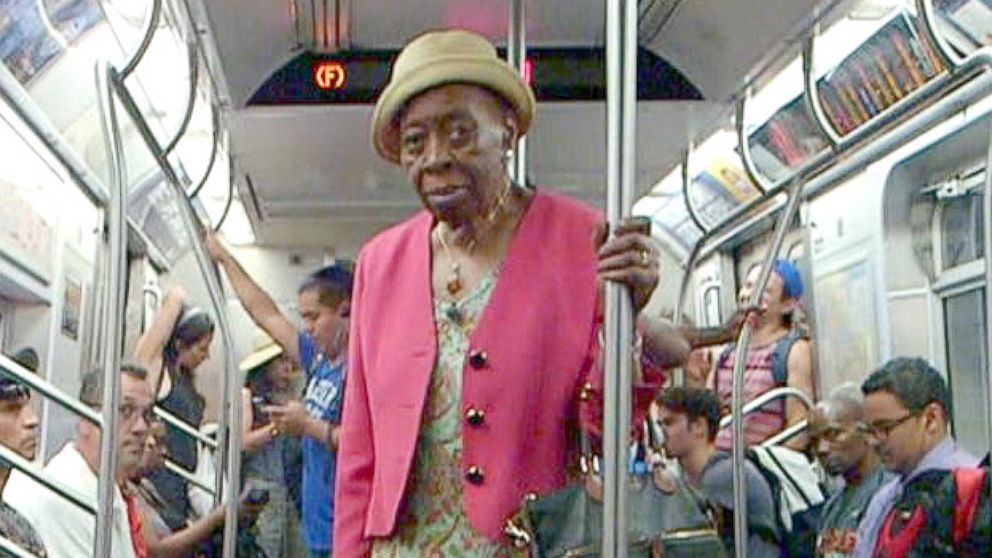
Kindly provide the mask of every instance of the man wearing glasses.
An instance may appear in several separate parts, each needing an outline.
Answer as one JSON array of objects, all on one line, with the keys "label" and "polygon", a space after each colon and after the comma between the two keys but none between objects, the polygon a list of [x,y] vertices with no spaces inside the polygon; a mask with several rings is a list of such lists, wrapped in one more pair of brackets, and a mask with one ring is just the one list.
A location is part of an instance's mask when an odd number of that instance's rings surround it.
[{"label": "man wearing glasses", "polygon": [[[133,536],[128,507],[118,486],[134,473],[139,465],[152,413],[152,393],[143,368],[126,365],[121,367],[120,401],[117,435],[117,464],[111,528],[112,550],[109,558],[135,558],[145,554],[143,540]],[[96,523],[95,516],[21,474],[12,478],[3,494],[4,500],[29,520],[39,534],[51,557],[92,557]],[[49,477],[75,490],[97,506],[98,472],[100,468],[100,427],[81,418],[77,424],[75,441],[66,444],[43,470]],[[95,409],[101,408],[103,391],[102,372],[91,372],[83,376],[79,399]]]},{"label": "man wearing glasses", "polygon": [[871,375],[862,385],[865,421],[862,429],[877,452],[884,467],[896,475],[895,479],[885,484],[874,496],[858,529],[858,539],[854,554],[858,558],[887,557],[903,554],[896,549],[904,544],[898,535],[920,530],[915,524],[925,520],[925,510],[920,509],[929,499],[926,493],[934,491],[935,482],[926,482],[932,472],[945,472],[960,467],[974,467],[979,460],[956,445],[948,430],[949,410],[949,396],[944,378],[923,359],[902,357],[891,360]]},{"label": "man wearing glasses", "polygon": [[892,479],[885,472],[860,425],[864,419],[861,392],[855,384],[848,384],[838,388],[827,398],[817,404],[811,412],[808,432],[811,442],[811,448],[828,475],[843,478],[844,487],[830,498],[821,512],[816,551],[816,557],[839,558],[852,556],[857,540],[857,528],[872,497],[884,483]]}]

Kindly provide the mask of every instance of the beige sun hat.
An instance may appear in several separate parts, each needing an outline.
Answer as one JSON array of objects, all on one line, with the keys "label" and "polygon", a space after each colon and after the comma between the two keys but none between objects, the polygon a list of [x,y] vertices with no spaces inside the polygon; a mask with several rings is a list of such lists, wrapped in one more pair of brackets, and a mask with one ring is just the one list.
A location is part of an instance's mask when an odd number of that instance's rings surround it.
[{"label": "beige sun hat", "polygon": [[243,372],[247,372],[265,364],[284,353],[283,348],[274,341],[269,335],[264,332],[259,332],[255,337],[252,344],[252,352],[243,359],[239,364],[239,369]]},{"label": "beige sun hat", "polygon": [[465,30],[440,30],[422,34],[407,44],[395,60],[389,81],[376,103],[372,118],[372,141],[379,154],[390,161],[399,163],[399,132],[396,117],[401,108],[412,98],[425,91],[442,85],[457,83],[477,85],[487,88],[504,98],[516,112],[520,136],[526,134],[532,120],[536,102],[533,92],[516,71],[500,58],[492,44],[482,36]]}]

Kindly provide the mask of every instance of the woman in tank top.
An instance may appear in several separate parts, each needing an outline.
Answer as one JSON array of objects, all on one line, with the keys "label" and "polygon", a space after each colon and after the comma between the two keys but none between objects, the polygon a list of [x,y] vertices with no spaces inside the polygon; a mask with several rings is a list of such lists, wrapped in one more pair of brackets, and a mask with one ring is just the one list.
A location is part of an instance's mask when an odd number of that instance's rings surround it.
[{"label": "woman in tank top", "polygon": [[[796,387],[806,393],[811,399],[815,395],[810,344],[805,335],[794,328],[793,318],[803,291],[803,285],[798,269],[791,261],[777,259],[758,308],[746,314],[753,329],[753,334],[744,371],[744,399],[745,403],[774,388],[782,386]],[[808,409],[794,397],[784,402],[780,399],[771,402],[745,418],[745,436],[749,444],[758,444],[784,428],[805,418]],[[730,408],[732,393],[732,378],[736,352],[732,344],[717,360],[716,369],[711,376],[711,384],[726,412]],[[740,307],[745,309],[750,299],[761,268],[754,266],[747,275],[738,296]],[[731,448],[731,428],[723,428],[717,438],[717,447],[726,450]],[[793,438],[787,445],[800,450],[805,444],[805,436]]]},{"label": "woman in tank top", "polygon": [[[193,429],[198,430],[203,420],[206,399],[195,388],[195,371],[209,356],[209,348],[214,332],[214,321],[205,311],[185,305],[186,292],[177,286],[167,294],[151,325],[138,341],[134,357],[149,370],[150,381],[155,386],[157,406],[184,421]],[[187,482],[178,475],[162,467],[151,476],[151,480],[167,503],[170,513],[164,514],[163,518],[173,531],[185,527],[188,518],[195,515],[191,508]],[[195,473],[198,457],[197,440],[166,422],[166,447],[171,460],[191,473]]]}]

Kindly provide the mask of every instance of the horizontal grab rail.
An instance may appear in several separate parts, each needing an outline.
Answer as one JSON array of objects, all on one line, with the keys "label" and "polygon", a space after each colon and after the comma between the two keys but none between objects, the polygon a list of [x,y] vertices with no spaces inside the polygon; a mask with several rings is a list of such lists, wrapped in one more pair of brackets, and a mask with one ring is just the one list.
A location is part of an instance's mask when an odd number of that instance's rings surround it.
[{"label": "horizontal grab rail", "polygon": [[54,401],[79,416],[99,426],[102,426],[102,418],[98,412],[67,393],[53,384],[45,380],[33,372],[24,368],[15,361],[5,355],[0,354],[0,369],[27,385],[47,398]]},{"label": "horizontal grab rail", "polygon": [[185,421],[156,405],[154,409],[154,413],[165,422],[175,427],[181,431],[212,449],[216,449],[218,445],[216,441],[202,433]]},{"label": "horizontal grab rail", "polygon": [[0,536],[0,550],[7,552],[17,558],[39,558],[38,556],[25,550],[9,539],[1,535]]},{"label": "horizontal grab rail", "polygon": [[11,466],[38,483],[92,515],[96,516],[96,505],[75,489],[53,478],[42,470],[37,468],[33,464],[16,452],[0,443],[0,459],[4,460]]},{"label": "horizontal grab rail", "polygon": [[[759,410],[769,403],[777,399],[785,399],[791,397],[798,399],[808,408],[812,408],[813,402],[805,392],[793,387],[784,386],[772,389],[758,396],[744,405],[742,411],[743,417]],[[720,429],[724,428],[732,424],[732,417],[728,415],[722,418],[720,422]]]},{"label": "horizontal grab rail", "polygon": [[786,428],[770,437],[761,443],[760,446],[767,447],[783,444],[806,431],[809,425],[807,419],[802,419],[802,420]]},{"label": "horizontal grab rail", "polygon": [[165,460],[165,468],[184,479],[188,483],[192,484],[205,491],[213,497],[215,494],[214,488],[206,484],[193,474],[176,463],[170,460]]}]

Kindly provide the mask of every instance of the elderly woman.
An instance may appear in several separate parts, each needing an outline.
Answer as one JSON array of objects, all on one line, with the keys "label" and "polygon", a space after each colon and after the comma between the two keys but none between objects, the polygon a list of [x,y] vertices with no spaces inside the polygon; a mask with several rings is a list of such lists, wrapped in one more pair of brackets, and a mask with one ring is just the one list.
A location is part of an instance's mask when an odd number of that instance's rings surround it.
[{"label": "elderly woman", "polygon": [[[531,90],[483,38],[467,31],[428,32],[410,43],[396,59],[391,79],[374,108],[372,137],[379,155],[403,168],[426,210],[374,238],[362,250],[357,268],[335,505],[334,556],[504,556],[514,553],[502,526],[528,493],[545,493],[564,486],[576,450],[574,426],[580,419],[594,429],[596,411],[580,409],[580,401],[599,406],[602,382],[598,366],[600,316],[598,280],[619,281],[629,287],[637,310],[643,307],[658,281],[656,258],[650,239],[625,227],[597,250],[593,239],[604,230],[596,210],[544,190],[523,188],[509,180],[506,154],[529,128],[536,105]],[[645,351],[658,366],[682,359],[689,347],[657,323],[646,327]],[[638,399],[645,407],[661,377],[656,373],[639,379]]]}]

